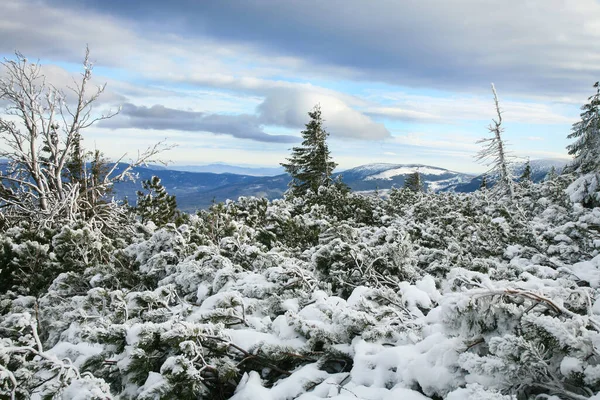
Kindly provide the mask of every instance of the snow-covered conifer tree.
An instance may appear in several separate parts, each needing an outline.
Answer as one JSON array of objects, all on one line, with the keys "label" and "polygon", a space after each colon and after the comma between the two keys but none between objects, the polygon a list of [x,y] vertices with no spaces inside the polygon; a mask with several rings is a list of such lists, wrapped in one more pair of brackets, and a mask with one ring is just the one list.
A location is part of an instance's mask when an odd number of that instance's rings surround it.
[{"label": "snow-covered conifer tree", "polygon": [[424,185],[422,181],[420,173],[417,171],[407,176],[404,183],[404,187],[414,192],[423,192],[424,188]]},{"label": "snow-covered conifer tree", "polygon": [[519,179],[520,182],[531,182],[532,178],[531,177],[532,172],[530,163],[529,158],[525,164],[523,171]]},{"label": "snow-covered conifer tree", "polygon": [[572,125],[571,134],[567,136],[570,139],[575,139],[574,142],[567,146],[568,153],[574,157],[571,169],[583,174],[599,170],[600,162],[600,82],[595,82],[596,93],[588,98],[588,102],[581,107],[582,111],[580,115],[581,120]]},{"label": "snow-covered conifer tree", "polygon": [[313,110],[308,113],[311,119],[306,125],[306,129],[301,132],[303,139],[304,139],[301,146],[293,148],[291,157],[287,159],[287,163],[281,164],[290,175],[292,179],[289,185],[292,194],[297,195],[303,195],[309,190],[317,193],[320,186],[328,186],[332,184],[332,174],[337,164],[331,160],[330,152],[326,141],[328,134],[324,128],[324,123],[320,106],[316,105]]},{"label": "snow-covered conifer tree", "polygon": [[138,215],[142,218],[142,222],[152,221],[159,227],[174,221],[178,213],[176,199],[174,195],[169,195],[157,176],[154,176],[150,179],[142,182],[142,187],[148,192],[137,191],[138,199],[135,209]]},{"label": "snow-covered conifer tree", "polygon": [[555,179],[558,175],[554,166],[552,166],[550,170],[547,174],[545,178],[546,181],[549,181]]}]

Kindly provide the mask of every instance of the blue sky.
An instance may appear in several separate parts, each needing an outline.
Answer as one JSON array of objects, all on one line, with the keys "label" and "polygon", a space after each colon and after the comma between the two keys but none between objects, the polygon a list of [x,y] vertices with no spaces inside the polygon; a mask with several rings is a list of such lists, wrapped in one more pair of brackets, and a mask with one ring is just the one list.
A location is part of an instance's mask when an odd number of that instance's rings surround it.
[{"label": "blue sky", "polygon": [[292,146],[300,142],[300,133],[310,108],[320,102],[330,136],[330,150],[342,169],[373,162],[422,163],[468,172],[482,172],[486,167],[476,163],[477,140],[488,135],[487,127],[494,114],[490,82],[496,83],[505,120],[505,136],[515,156],[523,158],[565,158],[568,132],[600,74],[600,4],[594,0],[461,0],[385,1],[331,0],[277,1],[273,0],[221,1],[3,0],[0,15],[0,54],[10,59],[15,50],[44,63],[46,76],[59,86],[68,84],[70,74],[77,73],[87,43],[95,64],[95,84],[109,84],[98,109],[122,107],[120,115],[85,132],[86,147],[97,147],[114,159],[165,138],[178,146],[163,156],[176,164],[205,164],[215,162],[273,167],[284,160]]}]

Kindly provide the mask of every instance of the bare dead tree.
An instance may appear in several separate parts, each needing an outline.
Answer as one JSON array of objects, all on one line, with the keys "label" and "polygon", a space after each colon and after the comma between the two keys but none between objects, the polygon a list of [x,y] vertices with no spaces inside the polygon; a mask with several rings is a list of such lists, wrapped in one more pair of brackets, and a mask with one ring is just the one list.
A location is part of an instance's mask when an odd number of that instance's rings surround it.
[{"label": "bare dead tree", "polygon": [[[134,178],[131,172],[134,167],[149,162],[156,162],[155,155],[168,148],[162,141],[141,152],[123,168],[118,167],[126,155],[122,157],[101,177],[93,177],[87,166],[88,153],[83,150],[81,143],[83,131],[99,121],[114,117],[119,111],[96,112],[95,107],[107,84],[90,89],[93,66],[86,47],[83,70],[78,79],[73,78],[72,85],[63,90],[46,81],[40,63],[31,63],[18,51],[14,60],[5,59],[1,64],[5,72],[0,80],[0,100],[8,104],[0,121],[0,157],[8,162],[6,173],[0,173],[0,206],[5,214],[24,216],[40,220],[51,220],[58,216],[72,219],[81,215],[85,209],[88,217],[93,217],[102,195],[117,182]],[[68,165],[73,158],[79,159],[78,179],[73,179],[74,167]]]},{"label": "bare dead tree", "polygon": [[505,190],[509,195],[511,199],[514,197],[514,192],[512,175],[510,167],[510,161],[511,157],[506,148],[506,144],[502,138],[502,134],[505,130],[502,126],[502,113],[500,109],[498,97],[494,84],[491,84],[494,97],[495,109],[497,115],[497,119],[493,119],[488,129],[493,136],[481,139],[476,143],[482,143],[484,147],[477,155],[477,160],[486,163],[490,168],[488,175],[498,175],[498,186],[501,190]]}]

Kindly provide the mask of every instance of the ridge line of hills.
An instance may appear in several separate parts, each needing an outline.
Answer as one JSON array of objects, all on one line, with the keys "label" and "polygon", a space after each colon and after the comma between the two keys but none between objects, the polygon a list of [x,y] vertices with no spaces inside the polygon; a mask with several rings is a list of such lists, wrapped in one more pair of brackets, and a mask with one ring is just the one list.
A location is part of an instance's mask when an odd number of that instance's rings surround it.
[{"label": "ridge line of hills", "polygon": [[[167,168],[150,165],[146,167],[137,167],[134,171],[138,176],[138,182],[125,182],[115,185],[115,194],[117,198],[128,198],[131,202],[135,201],[136,191],[141,189],[140,181],[148,179],[154,175],[158,176],[169,193],[176,196],[179,207],[185,211],[193,211],[210,206],[213,201],[219,202],[244,196],[265,197],[271,199],[280,198],[285,191],[290,178],[286,173],[270,176],[261,176],[223,172],[203,172],[178,170],[173,167]],[[480,187],[482,175],[463,173],[438,167],[420,164],[400,164],[374,163],[360,166],[335,173],[334,177],[341,175],[343,180],[353,191],[366,192],[377,190],[383,193],[391,188],[403,186],[405,177],[416,171],[420,173],[425,185],[425,190],[440,191],[473,192]],[[567,160],[544,159],[531,161],[532,181],[538,182],[544,179],[553,166],[559,172],[566,166]],[[517,178],[523,171],[524,163],[514,165],[514,174]],[[492,175],[487,181],[493,183],[495,179]],[[229,166],[218,164],[225,169]]]}]

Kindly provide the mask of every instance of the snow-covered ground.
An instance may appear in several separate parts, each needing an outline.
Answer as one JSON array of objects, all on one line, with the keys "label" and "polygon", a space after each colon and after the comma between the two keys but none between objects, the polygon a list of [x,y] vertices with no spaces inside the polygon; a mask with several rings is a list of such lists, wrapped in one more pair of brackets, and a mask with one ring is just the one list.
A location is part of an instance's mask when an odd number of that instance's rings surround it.
[{"label": "snow-covered ground", "polygon": [[[124,224],[122,232],[102,233],[97,227],[76,222],[35,234],[22,225],[0,233],[1,256],[20,268],[3,267],[1,285],[14,282],[0,297],[0,396],[20,398],[105,399],[205,398],[246,400],[329,399],[487,400],[596,399],[600,384],[600,209],[585,208],[566,197],[566,183],[559,180],[515,188],[516,203],[491,190],[469,194],[388,191],[385,200],[371,196],[345,195],[333,188],[322,188],[317,196],[270,202],[248,197],[187,218],[178,225]],[[28,293],[20,276],[31,268],[38,268],[39,280],[55,274],[50,286]],[[575,182],[567,193],[584,195]]]}]

